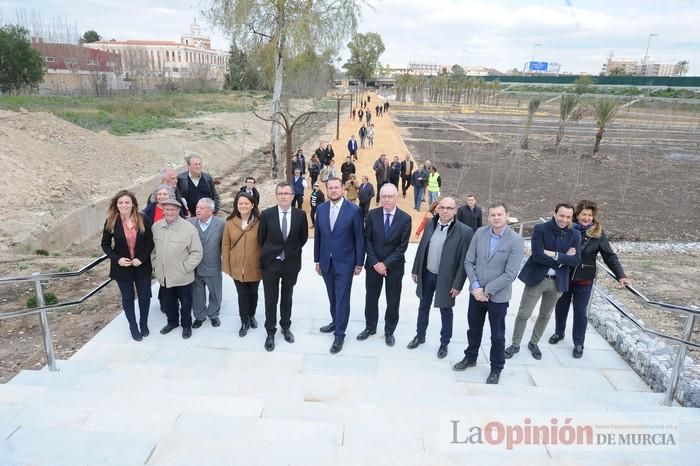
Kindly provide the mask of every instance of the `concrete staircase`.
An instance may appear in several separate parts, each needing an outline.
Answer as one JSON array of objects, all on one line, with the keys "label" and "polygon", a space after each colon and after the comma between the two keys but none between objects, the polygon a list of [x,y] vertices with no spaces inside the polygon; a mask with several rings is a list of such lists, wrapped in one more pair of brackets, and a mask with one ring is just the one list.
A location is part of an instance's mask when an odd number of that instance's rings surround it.
[{"label": "concrete staircase", "polygon": [[[439,314],[434,311],[426,344],[411,352],[404,347],[414,334],[418,302],[410,275],[405,276],[396,347],[388,348],[379,333],[363,343],[354,339],[364,326],[364,274],[354,279],[352,313],[345,347],[338,356],[327,353],[332,339],[317,329],[329,321],[327,300],[322,279],[313,272],[311,243],[305,247],[304,267],[295,291],[293,327],[297,342],[288,345],[278,333],[275,352],[267,353],[263,348],[265,333],[262,327],[239,339],[235,287],[225,276],[222,327],[214,328],[207,322],[186,341],[177,330],[164,337],[157,332],[165,322],[154,300],[150,322],[152,335],[139,343],[131,341],[125,319],[120,315],[69,360],[59,362],[60,372],[24,371],[0,388],[0,465],[305,465],[592,464],[695,464],[700,453],[700,411],[661,405],[663,394],[653,393],[594,330],[587,335],[584,358],[572,359],[570,337],[555,346],[542,342],[543,360],[535,361],[525,349],[507,363],[498,386],[484,385],[488,370],[488,336],[476,367],[457,373],[450,366],[461,359],[466,343],[466,291],[459,296],[455,310],[454,336],[447,359],[438,360]],[[677,425],[676,447],[567,448],[538,445],[506,448],[451,444],[450,418],[483,425],[482,419],[510,420],[514,417],[588,418],[603,422],[654,422]],[[522,289],[518,284],[506,325],[510,333]],[[264,321],[261,285],[257,320]],[[416,246],[409,246],[409,271]]]}]

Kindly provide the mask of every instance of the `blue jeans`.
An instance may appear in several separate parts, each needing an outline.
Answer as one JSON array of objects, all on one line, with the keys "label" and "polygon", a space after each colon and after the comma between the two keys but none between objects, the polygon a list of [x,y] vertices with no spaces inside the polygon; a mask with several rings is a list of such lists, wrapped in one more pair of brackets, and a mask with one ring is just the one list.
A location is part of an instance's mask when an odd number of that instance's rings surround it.
[{"label": "blue jeans", "polygon": [[[420,302],[418,311],[417,330],[417,335],[421,337],[425,337],[429,321],[429,314],[432,304],[437,282],[437,275],[425,269],[422,276],[422,294],[420,298]],[[441,344],[449,344],[452,335],[453,323],[453,307],[440,307],[442,325],[440,334],[441,336],[440,340]]]},{"label": "blue jeans", "polygon": [[439,192],[429,191],[428,190],[429,206],[431,206],[437,200],[439,196]]},{"label": "blue jeans", "polygon": [[414,208],[418,210],[420,210],[420,206],[423,198],[424,191],[424,187],[422,186],[415,186],[414,184]]},{"label": "blue jeans", "polygon": [[569,308],[573,299],[573,331],[572,333],[574,345],[579,345],[583,346],[585,338],[585,334],[587,326],[587,309],[592,289],[592,284],[586,285],[578,285],[570,284],[569,291],[563,293],[556,303],[555,310],[555,333],[564,337]]},{"label": "blue jeans", "polygon": [[474,297],[470,295],[467,315],[469,328],[467,332],[468,342],[468,346],[465,352],[466,358],[471,361],[476,361],[478,357],[478,351],[481,343],[486,314],[488,316],[491,332],[491,344],[490,355],[491,371],[500,373],[504,367],[505,361],[505,319],[509,303],[496,303],[491,301],[485,302],[477,301]]}]

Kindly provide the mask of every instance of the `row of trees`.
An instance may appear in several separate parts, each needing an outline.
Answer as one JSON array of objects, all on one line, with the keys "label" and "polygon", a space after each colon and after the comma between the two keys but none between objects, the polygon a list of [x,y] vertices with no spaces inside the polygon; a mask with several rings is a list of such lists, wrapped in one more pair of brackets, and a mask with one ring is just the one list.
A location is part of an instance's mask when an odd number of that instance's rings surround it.
[{"label": "row of trees", "polygon": [[[573,122],[580,121],[589,113],[593,116],[597,130],[592,155],[597,156],[606,127],[614,120],[620,107],[617,101],[608,98],[600,99],[590,102],[584,101],[579,95],[563,93],[560,100],[560,118],[559,125],[555,140],[555,146],[558,151],[564,138],[566,128]],[[529,132],[535,115],[542,102],[542,97],[533,97],[528,103],[528,112],[520,142],[521,149],[527,149]]]},{"label": "row of trees", "polygon": [[498,104],[498,94],[502,87],[498,80],[488,82],[481,78],[469,77],[463,74],[450,74],[442,73],[433,77],[405,74],[397,76],[395,85],[397,100],[404,102],[408,100],[421,104],[425,102],[434,103],[465,104],[469,105]]}]

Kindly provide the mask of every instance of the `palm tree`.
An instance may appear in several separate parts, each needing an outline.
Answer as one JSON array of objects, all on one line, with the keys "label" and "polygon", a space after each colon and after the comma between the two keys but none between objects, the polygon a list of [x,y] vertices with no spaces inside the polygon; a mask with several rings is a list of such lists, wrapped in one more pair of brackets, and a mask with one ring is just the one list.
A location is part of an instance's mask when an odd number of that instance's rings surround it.
[{"label": "palm tree", "polygon": [[410,74],[406,73],[400,75],[395,78],[395,85],[397,92],[397,100],[402,102],[406,102],[407,93],[408,89],[411,85],[413,78]]},{"label": "palm tree", "polygon": [[532,121],[535,113],[538,109],[542,101],[542,97],[534,97],[529,100],[528,106],[528,114],[525,126],[520,145],[521,149],[528,149],[528,136]]},{"label": "palm tree", "polygon": [[598,129],[596,136],[592,155],[597,156],[606,126],[614,120],[618,112],[619,106],[615,100],[603,98],[596,101],[591,105],[594,115],[596,121],[596,125]]},{"label": "palm tree", "polygon": [[559,128],[554,146],[558,149],[563,138],[566,127],[570,122],[579,120],[584,116],[585,108],[579,95],[563,93],[561,98],[560,105],[560,119]]},{"label": "palm tree", "polygon": [[682,60],[677,63],[676,67],[678,75],[679,76],[683,76],[688,72],[689,64],[688,60]]}]

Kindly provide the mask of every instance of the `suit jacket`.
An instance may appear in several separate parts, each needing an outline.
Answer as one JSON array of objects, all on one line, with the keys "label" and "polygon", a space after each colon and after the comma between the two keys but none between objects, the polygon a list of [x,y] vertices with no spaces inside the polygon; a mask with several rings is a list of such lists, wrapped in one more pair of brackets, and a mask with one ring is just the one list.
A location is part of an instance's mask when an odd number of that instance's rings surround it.
[{"label": "suit jacket", "polygon": [[350,139],[348,142],[348,148],[349,152],[353,153],[357,152],[358,148],[357,140]]},{"label": "suit jacket", "polygon": [[[256,205],[259,205],[260,197],[259,190],[258,192],[257,188],[253,187],[252,191],[252,195],[254,199]],[[244,185],[245,186],[242,186],[240,190],[242,192],[246,192],[248,188]]]},{"label": "suit jacket", "polygon": [[473,212],[468,205],[464,205],[458,209],[456,216],[458,220],[470,227],[475,231],[482,227],[482,210],[480,206],[475,206]]},{"label": "suit jacket", "polygon": [[410,237],[412,220],[410,215],[397,208],[387,236],[384,231],[384,223],[385,219],[384,210],[381,206],[380,208],[373,209],[368,213],[365,223],[365,242],[366,252],[365,269],[371,269],[379,262],[383,262],[388,269],[390,273],[404,274],[405,254]]},{"label": "suit jacket", "polygon": [[285,258],[285,265],[298,273],[301,269],[301,262],[302,248],[308,240],[308,223],[306,214],[303,210],[292,207],[289,222],[289,231],[286,242],[284,241],[280,225],[278,206],[274,206],[262,211],[258,233],[258,240],[262,247],[261,266],[263,270],[277,258],[284,250]]},{"label": "suit jacket", "polygon": [[414,167],[414,163],[412,159],[408,161],[404,160],[402,161],[401,162],[401,176],[405,177],[409,177],[412,175]]},{"label": "suit jacket", "polygon": [[314,262],[319,263],[322,273],[328,273],[331,265],[331,257],[335,270],[339,273],[346,273],[352,275],[354,267],[363,265],[365,253],[365,246],[361,212],[358,206],[344,199],[338,213],[333,231],[330,226],[330,207],[331,201],[326,201],[318,207],[316,214],[316,227],[314,237]]},{"label": "suit jacket", "polygon": [[222,239],[225,225],[225,221],[221,218],[212,215],[211,222],[207,230],[203,232],[199,226],[197,217],[191,218],[188,220],[197,230],[203,250],[202,260],[195,269],[197,275],[202,276],[214,276],[221,275],[222,271],[221,257]]},{"label": "suit jacket", "polygon": [[150,278],[152,271],[151,258],[150,256],[154,246],[151,228],[151,222],[143,214],[139,214],[143,219],[145,230],[143,233],[137,230],[135,249],[135,258],[138,258],[143,264],[138,267],[123,267],[118,264],[118,260],[123,257],[129,258],[130,254],[120,217],[117,217],[113,233],[104,228],[101,243],[102,250],[110,258],[110,278],[119,281],[126,281],[133,280],[144,277]]},{"label": "suit jacket", "polygon": [[476,282],[489,296],[491,301],[497,303],[509,302],[512,295],[512,283],[516,278],[520,269],[524,255],[524,242],[522,237],[508,228],[504,231],[503,236],[493,254],[489,256],[491,226],[486,226],[477,230],[469,247],[464,264],[472,289],[476,288]]},{"label": "suit jacket", "polygon": [[[450,289],[462,289],[467,276],[463,265],[473,234],[470,228],[455,219],[448,229],[447,237],[443,246],[439,268],[436,289],[434,297],[434,307],[453,307],[455,300],[449,295]],[[418,297],[422,297],[422,277],[426,266],[430,240],[437,225],[439,216],[437,214],[432,220],[428,222],[418,247],[411,273],[418,276],[416,292]]]},{"label": "suit jacket", "polygon": [[359,202],[363,203],[371,201],[375,195],[374,187],[370,182],[361,184],[358,193]]},{"label": "suit jacket", "polygon": [[[215,203],[214,211],[217,212],[220,210],[220,199],[212,177],[207,173],[202,172],[200,182],[204,182],[207,183],[209,190],[211,194],[211,198]],[[177,186],[183,198],[189,203],[190,199],[189,194],[189,172],[186,171],[177,175]],[[194,216],[196,212],[190,211],[190,215]]]},{"label": "suit jacket", "polygon": [[[520,273],[518,278],[528,286],[532,287],[538,285],[545,277],[550,268],[554,269],[556,274],[556,285],[558,290],[563,292],[568,291],[570,267],[575,267],[580,263],[581,255],[581,242],[580,233],[573,228],[560,229],[552,218],[547,223],[535,225],[532,236],[531,243],[532,252]],[[544,254],[544,249],[558,252],[557,260]],[[566,251],[572,247],[576,249],[576,254],[572,256],[566,255]]]}]

